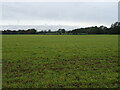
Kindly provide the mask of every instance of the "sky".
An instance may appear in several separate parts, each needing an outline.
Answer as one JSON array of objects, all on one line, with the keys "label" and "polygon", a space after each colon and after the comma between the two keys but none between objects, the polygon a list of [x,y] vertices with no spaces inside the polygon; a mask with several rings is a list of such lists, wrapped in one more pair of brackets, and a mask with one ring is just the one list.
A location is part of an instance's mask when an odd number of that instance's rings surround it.
[{"label": "sky", "polygon": [[[24,1],[24,3],[22,0],[18,2],[10,2],[7,1],[5,2],[0,3],[0,7],[2,7],[2,12],[1,17],[2,21],[0,21],[0,25],[47,25],[52,25],[75,26],[83,27],[94,26],[98,26],[102,25],[107,26],[109,27],[110,25],[118,20],[118,0],[111,0],[104,2],[98,2],[95,0],[90,1],[86,0],[79,2],[35,2],[36,0],[33,2],[29,2],[25,0]],[[78,0],[74,0],[76,1]]]},{"label": "sky", "polygon": [[75,1],[71,0],[0,0],[0,2],[118,2],[120,0],[73,0]]}]

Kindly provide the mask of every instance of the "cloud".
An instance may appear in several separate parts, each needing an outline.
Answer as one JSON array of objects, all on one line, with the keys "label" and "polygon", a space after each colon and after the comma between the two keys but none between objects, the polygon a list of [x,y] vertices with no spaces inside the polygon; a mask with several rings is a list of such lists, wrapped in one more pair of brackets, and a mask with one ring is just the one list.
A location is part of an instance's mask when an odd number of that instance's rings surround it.
[{"label": "cloud", "polygon": [[0,0],[2,2],[118,2],[120,0],[73,0],[75,1],[71,0]]},{"label": "cloud", "polygon": [[4,23],[7,23],[9,20],[9,24],[20,24],[22,21],[22,25],[29,22],[30,25],[30,21],[32,25],[36,23],[39,24],[49,24],[50,22],[53,24],[66,24],[70,25],[71,22],[71,25],[82,23],[85,25],[84,23],[89,24],[91,25],[92,23],[97,25],[100,24],[104,24],[109,25],[114,22],[117,21],[117,3],[106,2],[102,3],[104,2],[72,2],[74,3],[68,2],[32,2],[4,2],[2,5],[2,18]]}]

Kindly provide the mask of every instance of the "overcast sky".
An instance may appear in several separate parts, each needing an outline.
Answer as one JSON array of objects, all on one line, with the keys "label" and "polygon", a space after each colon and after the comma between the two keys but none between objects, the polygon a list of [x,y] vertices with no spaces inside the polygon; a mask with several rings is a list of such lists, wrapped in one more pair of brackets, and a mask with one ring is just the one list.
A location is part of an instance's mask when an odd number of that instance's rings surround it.
[{"label": "overcast sky", "polygon": [[0,22],[1,25],[61,25],[78,26],[84,27],[89,26],[93,26],[97,25],[98,26],[103,25],[110,26],[110,25],[118,20],[118,9],[117,2],[3,2],[2,5],[2,22]]}]

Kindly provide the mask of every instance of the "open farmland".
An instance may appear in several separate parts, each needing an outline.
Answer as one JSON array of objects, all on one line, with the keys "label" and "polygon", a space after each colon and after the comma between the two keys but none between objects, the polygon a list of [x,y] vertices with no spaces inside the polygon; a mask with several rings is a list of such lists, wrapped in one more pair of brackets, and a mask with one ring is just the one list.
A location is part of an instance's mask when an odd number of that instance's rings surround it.
[{"label": "open farmland", "polygon": [[2,58],[3,66],[2,68],[3,72],[2,76],[3,80],[3,88],[117,88],[118,86],[118,35],[3,35],[2,43],[3,45],[2,51],[3,56]]}]

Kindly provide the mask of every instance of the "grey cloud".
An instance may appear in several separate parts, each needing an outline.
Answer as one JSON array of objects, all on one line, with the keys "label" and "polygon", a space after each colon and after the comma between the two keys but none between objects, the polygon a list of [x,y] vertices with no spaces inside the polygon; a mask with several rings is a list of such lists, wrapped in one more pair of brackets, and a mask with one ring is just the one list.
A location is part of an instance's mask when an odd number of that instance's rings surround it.
[{"label": "grey cloud", "polygon": [[40,20],[44,19],[53,20],[73,21],[82,22],[92,22],[115,23],[113,22],[117,21],[117,5],[116,1],[115,3],[105,2],[107,3],[99,2],[76,2],[72,3],[68,2],[50,2],[44,3],[38,2],[29,2],[25,3],[21,2],[13,2],[7,3],[9,2],[2,4],[2,14],[3,20]]}]

